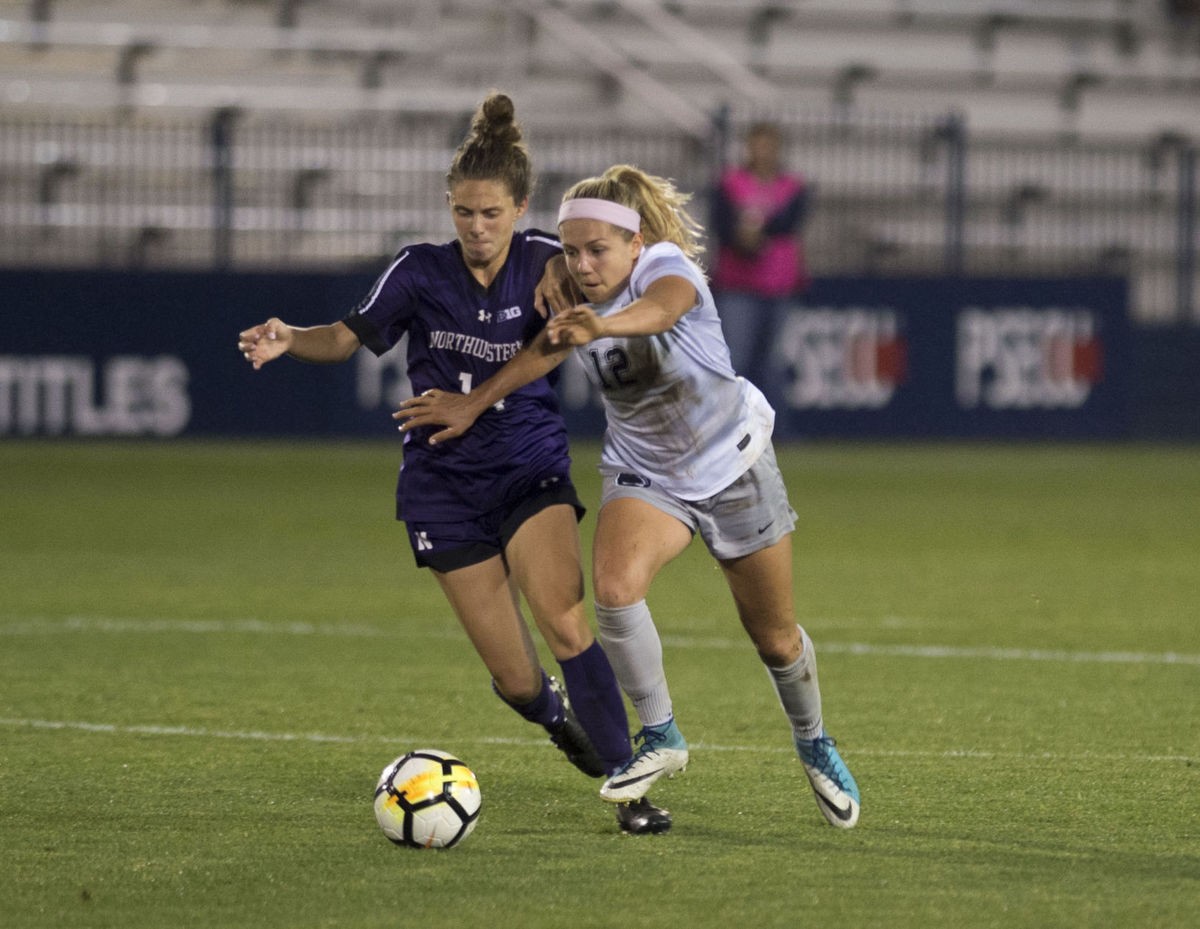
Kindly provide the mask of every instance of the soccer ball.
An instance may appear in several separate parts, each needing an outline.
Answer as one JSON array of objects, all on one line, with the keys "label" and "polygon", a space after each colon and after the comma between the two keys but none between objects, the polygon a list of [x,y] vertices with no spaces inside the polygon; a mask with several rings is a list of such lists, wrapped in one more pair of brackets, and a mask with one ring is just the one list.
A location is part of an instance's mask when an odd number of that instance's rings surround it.
[{"label": "soccer ball", "polygon": [[464,763],[448,753],[433,749],[423,749],[410,752],[396,759],[382,771],[374,796],[374,807],[376,818],[385,835],[396,844],[417,848],[450,848],[466,838],[476,826],[481,808],[481,795],[476,776]]}]

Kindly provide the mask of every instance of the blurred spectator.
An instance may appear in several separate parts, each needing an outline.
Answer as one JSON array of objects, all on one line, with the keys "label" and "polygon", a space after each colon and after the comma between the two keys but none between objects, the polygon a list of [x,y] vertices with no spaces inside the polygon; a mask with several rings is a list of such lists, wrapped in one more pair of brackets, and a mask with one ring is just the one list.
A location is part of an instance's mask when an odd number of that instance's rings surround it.
[{"label": "blurred spectator", "polygon": [[750,126],[744,138],[744,161],[723,171],[712,199],[711,227],[717,239],[717,253],[713,270],[713,287],[735,371],[758,385],[775,405],[781,389],[779,373],[773,370],[771,346],[788,302],[803,292],[809,283],[800,232],[805,218],[808,192],[804,177],[786,172],[782,166],[782,134],[777,124],[762,122]]},{"label": "blurred spectator", "polygon": [[1163,7],[1171,32],[1171,44],[1174,52],[1178,55],[1200,52],[1200,0],[1164,0]]}]

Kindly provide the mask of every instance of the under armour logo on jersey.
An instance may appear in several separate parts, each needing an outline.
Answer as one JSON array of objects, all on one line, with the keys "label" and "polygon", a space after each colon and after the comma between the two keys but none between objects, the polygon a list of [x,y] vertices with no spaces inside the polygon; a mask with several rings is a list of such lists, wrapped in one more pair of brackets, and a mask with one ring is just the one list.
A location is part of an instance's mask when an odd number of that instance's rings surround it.
[{"label": "under armour logo on jersey", "polygon": [[492,318],[492,314],[485,309],[481,309],[478,314],[478,321],[483,322],[491,322]]},{"label": "under armour logo on jersey", "polygon": [[426,531],[417,531],[416,533],[417,551],[425,551],[432,550],[433,546],[429,539]]}]

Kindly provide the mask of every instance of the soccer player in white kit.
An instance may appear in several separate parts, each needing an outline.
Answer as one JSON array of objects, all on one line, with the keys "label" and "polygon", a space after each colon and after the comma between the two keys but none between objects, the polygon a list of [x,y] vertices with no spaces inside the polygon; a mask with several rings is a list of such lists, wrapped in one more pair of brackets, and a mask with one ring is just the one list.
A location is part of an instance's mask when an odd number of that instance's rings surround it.
[{"label": "soccer player in white kit", "polygon": [[396,415],[405,430],[442,423],[446,428],[429,437],[436,444],[462,435],[479,414],[518,387],[554,368],[574,348],[601,394],[607,419],[601,462],[603,488],[594,544],[593,582],[599,638],[642,723],[634,758],[605,781],[600,796],[616,804],[642,798],[657,779],[682,771],[689,759],[687,744],[675,722],[662,660],[662,645],[645,600],[654,577],[699,534],[725,575],[741,620],[767,670],[791,726],[794,743],[822,814],[834,827],[851,828],[858,822],[861,793],[824,726],[813,644],[794,617],[791,536],[796,521],[771,444],[774,412],[756,386],[733,372],[714,301],[697,258],[700,228],[684,208],[688,198],[667,181],[628,165],[616,165],[598,177],[579,182],[564,195],[558,219],[567,269],[587,301],[554,317],[537,339],[492,377],[464,396],[437,391],[407,401]]}]

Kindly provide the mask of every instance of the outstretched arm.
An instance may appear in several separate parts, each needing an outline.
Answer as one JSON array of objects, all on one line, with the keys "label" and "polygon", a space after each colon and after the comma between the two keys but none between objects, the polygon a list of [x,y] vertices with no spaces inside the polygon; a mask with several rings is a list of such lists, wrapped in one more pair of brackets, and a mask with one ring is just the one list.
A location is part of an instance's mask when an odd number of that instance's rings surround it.
[{"label": "outstretched arm", "polygon": [[362,345],[357,336],[343,322],[305,328],[291,327],[278,318],[272,318],[264,323],[252,327],[240,333],[238,339],[238,349],[255,370],[286,353],[302,361],[320,364],[331,364],[346,361]]},{"label": "outstretched arm", "polygon": [[696,306],[698,295],[695,286],[686,278],[670,275],[654,280],[646,289],[643,295],[619,311],[600,318],[586,303],[556,315],[547,325],[546,331],[553,346],[580,346],[601,337],[631,337],[656,335],[668,331],[690,310]]},{"label": "outstretched arm", "polygon": [[470,393],[462,394],[433,389],[403,402],[392,418],[401,422],[400,431],[405,432],[418,427],[439,425],[447,427],[429,437],[429,444],[435,444],[464,434],[482,413],[517,389],[547,374],[561,363],[570,352],[570,346],[552,346],[544,329],[532,342],[518,353],[490,378],[473,388]]}]

